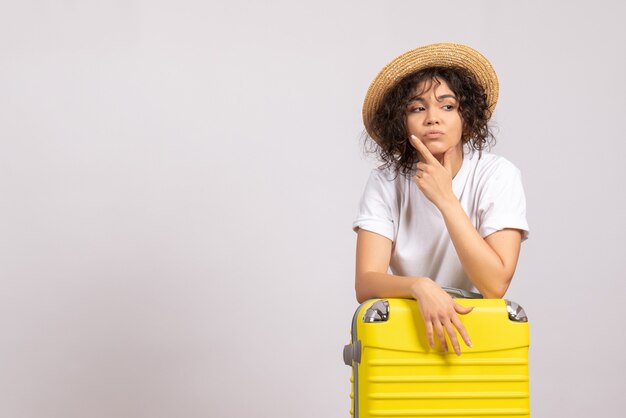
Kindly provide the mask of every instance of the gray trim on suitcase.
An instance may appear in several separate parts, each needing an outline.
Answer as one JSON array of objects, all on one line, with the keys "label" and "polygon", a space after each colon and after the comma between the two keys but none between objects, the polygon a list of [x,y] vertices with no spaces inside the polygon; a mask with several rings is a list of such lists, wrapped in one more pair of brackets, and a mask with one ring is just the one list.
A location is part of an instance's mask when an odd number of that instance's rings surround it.
[{"label": "gray trim on suitcase", "polygon": [[[353,371],[353,417],[358,418],[359,414],[358,409],[358,365],[361,359],[362,349],[361,341],[357,338],[357,326],[358,314],[361,310],[362,306],[374,299],[371,299],[364,302],[356,309],[352,320],[351,339],[351,343],[345,346],[343,354],[345,364],[352,367]],[[383,299],[377,299],[367,310],[362,319],[363,322],[386,322],[390,314],[388,301]]]},{"label": "gray trim on suitcase", "polygon": [[481,299],[484,297],[479,293],[477,293],[468,291],[461,289],[449,287],[442,286],[442,289],[447,292],[450,296],[459,298],[474,299]]},{"label": "gray trim on suitcase", "polygon": [[515,302],[510,301],[505,299],[507,308],[508,315],[510,320],[516,322],[528,322],[527,316],[524,310],[520,305]]},{"label": "gray trim on suitcase", "polygon": [[361,341],[357,340],[355,343],[351,343],[345,346],[344,347],[343,357],[344,359],[344,364],[349,365],[347,366],[352,366],[353,362],[359,363],[361,359]]},{"label": "gray trim on suitcase", "polygon": [[375,322],[384,322],[388,320],[389,314],[389,304],[387,300],[382,299],[377,301],[368,308],[363,316],[362,321],[370,323]]},{"label": "gray trim on suitcase", "polygon": [[[360,362],[361,354],[361,349],[362,349],[360,341],[357,338],[356,332],[357,326],[357,317],[358,313],[361,309],[361,306],[369,301],[366,301],[358,307],[353,316],[351,334],[352,343],[349,345],[353,347],[352,352],[354,355],[354,348],[358,346],[358,361],[351,361],[350,365],[353,370],[353,417],[358,418],[358,362]],[[346,360],[344,356],[344,361]]]}]

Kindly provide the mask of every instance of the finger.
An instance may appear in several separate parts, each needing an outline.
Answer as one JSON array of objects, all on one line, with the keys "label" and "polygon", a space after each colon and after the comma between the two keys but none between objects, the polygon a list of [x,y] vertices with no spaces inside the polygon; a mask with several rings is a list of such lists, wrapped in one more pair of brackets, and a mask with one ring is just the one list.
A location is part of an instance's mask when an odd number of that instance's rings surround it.
[{"label": "finger", "polygon": [[454,308],[457,313],[465,315],[466,314],[470,313],[474,308],[475,307],[466,307],[459,304],[455,302],[454,304]]},{"label": "finger", "polygon": [[411,135],[410,138],[410,142],[419,153],[423,156],[425,161],[430,162],[428,163],[438,162],[436,159],[428,149],[415,135]]},{"label": "finger", "polygon": [[430,348],[434,349],[435,345],[434,342],[433,327],[431,322],[429,321],[425,321],[426,332],[428,341]]},{"label": "finger", "polygon": [[416,166],[416,176],[418,176],[420,178],[424,177],[425,174],[428,173],[431,168],[429,165],[421,162],[419,162]]},{"label": "finger", "polygon": [[423,193],[425,193],[424,190],[424,181],[421,177],[415,176],[412,179],[419,190]]},{"label": "finger", "polygon": [[445,334],[441,323],[439,320],[434,320],[433,323],[436,332],[440,341],[442,348],[444,352],[448,352],[448,348],[447,343],[445,338]]},{"label": "finger", "polygon": [[455,326],[458,332],[461,336],[463,340],[468,347],[472,347],[472,343],[468,333],[465,327],[460,319],[456,316],[452,319],[453,326],[454,325]]},{"label": "finger", "polygon": [[452,323],[448,320],[445,324],[445,329],[447,333],[454,350],[458,357],[461,353],[460,347],[456,333],[456,331]]}]

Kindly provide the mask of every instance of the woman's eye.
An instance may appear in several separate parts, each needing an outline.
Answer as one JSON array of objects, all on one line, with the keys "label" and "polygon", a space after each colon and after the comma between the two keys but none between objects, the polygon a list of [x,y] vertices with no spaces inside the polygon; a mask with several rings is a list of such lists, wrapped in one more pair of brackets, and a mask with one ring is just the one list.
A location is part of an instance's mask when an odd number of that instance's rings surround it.
[{"label": "woman's eye", "polygon": [[448,110],[448,111],[456,109],[454,105],[444,105],[443,108],[444,110]]},{"label": "woman's eye", "polygon": [[418,106],[419,107],[415,107],[411,109],[411,112],[414,113],[418,113],[424,111],[425,109],[424,107]]}]

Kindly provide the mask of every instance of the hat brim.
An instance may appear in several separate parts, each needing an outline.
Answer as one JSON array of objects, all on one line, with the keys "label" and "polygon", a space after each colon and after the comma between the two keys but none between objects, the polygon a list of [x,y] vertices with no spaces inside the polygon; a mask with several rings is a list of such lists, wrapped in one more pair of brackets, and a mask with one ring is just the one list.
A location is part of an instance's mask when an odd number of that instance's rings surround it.
[{"label": "hat brim", "polygon": [[400,55],[387,64],[379,73],[369,86],[363,105],[363,121],[367,132],[375,140],[379,140],[372,131],[371,124],[375,114],[381,104],[386,93],[405,77],[425,68],[438,66],[445,67],[461,67],[473,74],[477,82],[482,86],[486,93],[489,110],[493,112],[497,103],[499,88],[497,76],[491,64],[482,54],[470,47],[461,44],[445,43],[437,43],[416,48]]}]

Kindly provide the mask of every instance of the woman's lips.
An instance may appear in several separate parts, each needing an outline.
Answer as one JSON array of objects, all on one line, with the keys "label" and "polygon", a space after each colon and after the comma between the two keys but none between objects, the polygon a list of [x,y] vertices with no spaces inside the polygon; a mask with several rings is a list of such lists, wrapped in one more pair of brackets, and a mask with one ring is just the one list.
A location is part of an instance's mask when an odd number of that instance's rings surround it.
[{"label": "woman's lips", "polygon": [[438,131],[430,131],[432,132],[427,132],[424,136],[424,138],[433,139],[441,137],[443,134],[442,132]]}]

